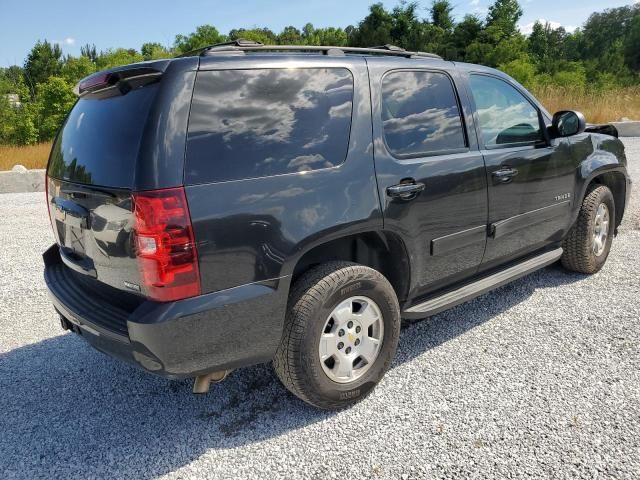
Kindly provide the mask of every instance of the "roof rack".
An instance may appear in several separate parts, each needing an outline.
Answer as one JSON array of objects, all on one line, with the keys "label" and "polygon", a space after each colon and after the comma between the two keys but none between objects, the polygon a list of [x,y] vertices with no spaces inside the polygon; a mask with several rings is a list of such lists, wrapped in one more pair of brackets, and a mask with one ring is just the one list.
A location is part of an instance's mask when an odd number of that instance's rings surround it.
[{"label": "roof rack", "polygon": [[207,46],[187,52],[178,56],[179,57],[196,56],[194,55],[203,56],[220,53],[269,51],[300,52],[319,52],[326,55],[339,56],[343,56],[350,53],[355,54],[365,54],[394,56],[408,58],[416,58],[414,57],[441,59],[442,57],[433,53],[408,51],[400,47],[388,44],[381,46],[368,48],[356,47],[320,46],[296,45],[267,45],[250,40],[241,39],[228,42],[215,44]]}]

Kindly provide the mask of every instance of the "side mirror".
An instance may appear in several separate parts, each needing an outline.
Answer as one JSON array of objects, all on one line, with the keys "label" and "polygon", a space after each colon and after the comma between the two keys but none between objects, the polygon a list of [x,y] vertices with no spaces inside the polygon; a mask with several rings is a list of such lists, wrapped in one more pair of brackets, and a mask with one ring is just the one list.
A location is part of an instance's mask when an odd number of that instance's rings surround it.
[{"label": "side mirror", "polygon": [[586,127],[586,121],[584,116],[582,113],[575,111],[561,111],[554,114],[552,124],[553,130],[558,137],[566,137],[579,134],[585,131]]}]

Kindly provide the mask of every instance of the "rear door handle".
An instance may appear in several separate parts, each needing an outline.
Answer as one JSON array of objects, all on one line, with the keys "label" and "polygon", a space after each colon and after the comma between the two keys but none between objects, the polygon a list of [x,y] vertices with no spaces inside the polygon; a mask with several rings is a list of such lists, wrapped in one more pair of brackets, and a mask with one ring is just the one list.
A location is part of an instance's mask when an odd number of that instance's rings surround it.
[{"label": "rear door handle", "polygon": [[510,167],[505,167],[493,172],[492,175],[499,183],[508,183],[518,174],[518,170]]},{"label": "rear door handle", "polygon": [[415,199],[426,187],[424,183],[414,183],[404,183],[388,187],[386,191],[387,191],[387,195],[393,198],[404,200],[406,201]]}]

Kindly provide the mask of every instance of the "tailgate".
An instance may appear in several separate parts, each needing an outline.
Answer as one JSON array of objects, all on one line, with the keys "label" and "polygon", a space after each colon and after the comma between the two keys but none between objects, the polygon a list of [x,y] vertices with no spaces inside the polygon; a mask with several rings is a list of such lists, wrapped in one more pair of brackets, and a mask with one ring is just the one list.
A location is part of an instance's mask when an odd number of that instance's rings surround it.
[{"label": "tailgate", "polygon": [[71,269],[118,289],[140,294],[140,276],[133,246],[133,219],[131,194],[127,190],[108,188],[97,188],[50,178],[48,182],[48,203],[55,239],[60,248],[61,260]]}]

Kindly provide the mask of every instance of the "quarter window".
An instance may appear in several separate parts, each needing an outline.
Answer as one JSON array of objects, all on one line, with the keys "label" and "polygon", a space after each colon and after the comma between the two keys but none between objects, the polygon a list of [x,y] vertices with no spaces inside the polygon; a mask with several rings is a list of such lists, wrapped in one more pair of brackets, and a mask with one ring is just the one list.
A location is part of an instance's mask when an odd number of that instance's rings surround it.
[{"label": "quarter window", "polygon": [[187,184],[215,182],[309,171],[336,166],[345,161],[348,149],[351,123],[353,95],[353,77],[349,70],[343,68],[317,69],[273,69],[201,71],[197,77],[189,123],[185,180]]},{"label": "quarter window", "polygon": [[509,84],[496,78],[482,75],[470,75],[470,84],[478,115],[478,119],[482,142],[485,147],[507,145],[530,144],[542,140],[542,133],[537,109],[519,92]]},{"label": "quarter window", "polygon": [[460,112],[452,82],[446,74],[434,72],[418,71],[396,71],[385,76],[382,85],[382,116],[385,140],[390,151],[396,157],[413,157],[437,154],[466,148],[466,144]]}]

